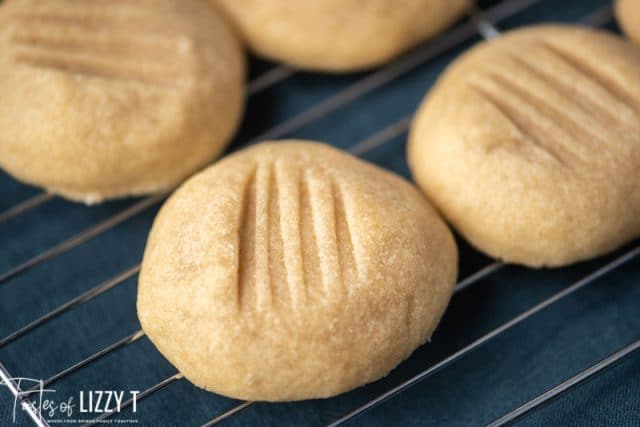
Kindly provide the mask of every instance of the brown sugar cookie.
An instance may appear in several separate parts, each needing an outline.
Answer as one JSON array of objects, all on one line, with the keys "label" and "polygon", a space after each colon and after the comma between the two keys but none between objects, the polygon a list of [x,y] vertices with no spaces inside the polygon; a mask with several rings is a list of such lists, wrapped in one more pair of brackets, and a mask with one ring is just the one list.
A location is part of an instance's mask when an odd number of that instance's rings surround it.
[{"label": "brown sugar cookie", "polygon": [[640,229],[640,50],[617,36],[605,32],[570,26],[542,26],[512,32],[499,39],[478,45],[451,66],[426,98],[416,116],[410,133],[409,162],[416,180],[452,225],[476,247],[497,258],[531,266],[560,266],[604,254],[637,237]]},{"label": "brown sugar cookie", "polygon": [[619,24],[628,37],[636,43],[640,44],[640,1],[636,0],[617,0],[615,7],[616,16]]},{"label": "brown sugar cookie", "polygon": [[457,272],[457,249],[448,228],[420,192],[401,178],[323,144],[294,141],[263,144],[229,156],[184,183],[162,208],[150,233],[139,280],[138,313],[143,329],[162,354],[192,382],[205,389],[236,398],[269,401],[279,401],[326,397],[344,392],[384,376],[430,337],[450,299]]},{"label": "brown sugar cookie", "polygon": [[0,157],[0,166],[20,180],[40,186],[71,199],[92,203],[111,198],[168,190],[213,159],[229,140],[239,120],[244,100],[244,58],[240,45],[223,19],[206,0],[83,1],[41,0],[8,0],[0,6]]},{"label": "brown sugar cookie", "polygon": [[367,68],[384,63],[415,45],[437,34],[462,15],[471,4],[472,0],[315,0],[311,1],[287,0],[210,0],[226,11],[250,47],[258,54],[271,59],[288,63],[300,68],[333,72],[343,72]]}]

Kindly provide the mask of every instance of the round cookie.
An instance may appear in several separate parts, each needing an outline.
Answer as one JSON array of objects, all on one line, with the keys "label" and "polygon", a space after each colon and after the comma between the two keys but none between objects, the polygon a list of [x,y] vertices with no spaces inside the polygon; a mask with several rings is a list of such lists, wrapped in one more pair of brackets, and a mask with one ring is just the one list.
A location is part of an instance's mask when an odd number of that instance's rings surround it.
[{"label": "round cookie", "polygon": [[144,331],[164,356],[197,386],[234,398],[267,401],[280,401],[327,397],[355,388],[384,376],[430,337],[449,301],[457,273],[457,251],[451,232],[419,191],[400,178],[323,144],[294,142],[264,143],[226,158],[187,181],[164,205],[154,224],[146,248],[139,280],[137,311]]},{"label": "round cookie", "polygon": [[221,6],[235,23],[248,44],[258,54],[271,59],[286,62],[298,68],[336,72],[342,72],[363,69],[384,63],[415,45],[437,34],[462,15],[471,6],[472,0],[315,0],[311,1],[289,0],[211,0]]},{"label": "round cookie", "polygon": [[452,225],[476,247],[499,259],[535,267],[565,265],[608,252],[640,235],[640,189],[638,182],[640,167],[640,50],[618,37],[605,32],[570,26],[541,26],[512,32],[496,40],[478,45],[451,66],[429,94],[417,113],[411,129],[408,153],[410,165],[416,180]]},{"label": "round cookie", "polygon": [[204,0],[149,0],[137,2],[38,0],[8,0],[0,9],[0,166],[19,179],[71,199],[91,203],[106,199],[169,190],[220,153],[236,128],[244,102],[244,57],[240,44],[223,18]]},{"label": "round cookie", "polygon": [[640,44],[640,2],[637,0],[616,0],[615,10],[618,22],[623,30],[628,36],[631,39],[635,42]]}]

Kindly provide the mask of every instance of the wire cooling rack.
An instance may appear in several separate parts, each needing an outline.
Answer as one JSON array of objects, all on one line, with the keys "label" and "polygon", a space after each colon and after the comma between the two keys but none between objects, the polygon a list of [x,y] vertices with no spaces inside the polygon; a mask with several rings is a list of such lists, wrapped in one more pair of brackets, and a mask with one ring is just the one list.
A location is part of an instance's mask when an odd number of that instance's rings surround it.
[{"label": "wire cooling rack", "polygon": [[[135,283],[145,239],[163,195],[108,203],[90,209],[20,184],[3,175],[0,180],[0,379],[7,389],[0,392],[0,424],[50,425],[70,420],[63,413],[40,413],[34,404],[39,386],[55,391],[56,396],[77,396],[80,390],[138,390],[137,399],[123,402],[121,412],[86,415],[79,424],[136,422],[140,425],[212,426],[224,422],[231,425],[508,425],[640,425],[640,374],[637,351],[640,346],[640,247],[636,242],[608,256],[563,269],[530,270],[493,261],[460,242],[461,278],[449,309],[433,339],[383,380],[331,399],[277,404],[241,402],[195,389],[158,354],[140,329],[135,314]],[[478,40],[500,37],[501,31],[550,20],[614,29],[609,1],[502,0],[483,3],[452,29],[376,71],[345,76],[320,76],[258,61],[254,63],[245,123],[232,150],[268,139],[299,137],[326,141],[407,177],[404,143],[411,115],[426,91],[450,61]],[[18,378],[43,380],[38,385]]]}]

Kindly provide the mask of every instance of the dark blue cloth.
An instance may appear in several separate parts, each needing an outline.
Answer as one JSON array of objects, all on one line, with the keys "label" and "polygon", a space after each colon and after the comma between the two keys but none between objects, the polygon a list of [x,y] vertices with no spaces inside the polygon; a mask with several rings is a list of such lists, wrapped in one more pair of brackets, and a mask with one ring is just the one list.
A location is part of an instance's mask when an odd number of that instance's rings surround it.
[{"label": "dark blue cloth", "polygon": [[[640,260],[634,261],[536,315],[409,390],[354,420],[353,425],[373,426],[418,425],[474,426],[487,423],[640,337]],[[545,271],[533,271],[517,267],[507,267],[454,297],[451,306],[431,342],[415,352],[409,359],[381,381],[332,399],[281,404],[257,404],[226,421],[228,425],[301,426],[326,424],[442,359],[596,269],[629,247],[609,256],[567,268]],[[0,285],[0,339],[44,313],[136,264],[141,258],[147,233],[157,210],[155,206],[103,234]],[[48,377],[138,329],[135,307],[136,276],[0,349],[0,360],[13,375],[39,379]],[[464,44],[388,84],[286,136],[324,140],[344,149],[412,112],[446,65],[471,44]],[[603,425],[640,426],[640,357],[636,355],[520,421],[520,425]],[[56,199],[0,226],[0,274],[133,203],[130,199],[89,208]],[[144,390],[176,372],[157,352],[146,337],[53,384],[58,402],[87,390]],[[364,75],[334,76],[299,74],[251,99],[239,141],[246,140],[360,80]],[[198,426],[240,403],[198,389],[181,379],[139,403],[135,415],[130,410],[113,419],[133,419],[143,426]],[[498,26],[503,29],[544,21],[574,22],[607,2],[603,0],[546,0]],[[408,177],[404,146],[406,134],[366,155],[367,159]],[[0,212],[39,191],[0,174]],[[491,261],[460,241],[462,278]],[[12,399],[7,391],[0,389],[0,426],[11,426]],[[31,425],[25,415],[18,411],[18,425]],[[254,75],[269,66],[256,61]]]}]

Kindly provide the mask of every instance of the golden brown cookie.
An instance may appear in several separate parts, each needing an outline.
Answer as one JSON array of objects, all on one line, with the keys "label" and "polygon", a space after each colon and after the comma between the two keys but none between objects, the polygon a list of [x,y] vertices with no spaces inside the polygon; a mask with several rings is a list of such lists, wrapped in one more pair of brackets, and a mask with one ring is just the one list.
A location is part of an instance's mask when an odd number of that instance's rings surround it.
[{"label": "golden brown cookie", "polygon": [[244,97],[244,59],[240,45],[220,15],[204,0],[84,1],[42,0],[8,0],[0,8],[0,166],[19,179],[40,186],[71,199],[92,203],[111,198],[168,190],[212,160],[228,142],[240,118]]},{"label": "golden brown cookie", "polygon": [[416,180],[449,221],[476,247],[497,258],[531,266],[559,266],[594,257],[612,250],[640,235],[640,50],[618,37],[605,32],[569,26],[542,26],[512,32],[499,39],[478,45],[451,66],[430,93],[418,111],[410,134],[409,161]]},{"label": "golden brown cookie", "polygon": [[640,45],[640,1],[636,0],[617,0],[615,9],[618,22],[623,30],[627,35],[631,39]]},{"label": "golden brown cookie", "polygon": [[471,0],[318,0],[309,1],[291,0],[210,0],[221,6],[235,23],[248,44],[258,54],[271,59],[288,63],[300,68],[336,72],[350,71],[367,68],[384,63],[422,41],[434,36],[455,21],[472,4]]},{"label": "golden brown cookie", "polygon": [[155,222],[147,245],[139,281],[138,313],[143,329],[162,354],[196,385],[235,398],[270,401],[282,401],[333,396],[384,376],[430,337],[449,301],[457,273],[457,250],[449,230],[421,193],[401,178],[322,144],[294,141],[262,144],[226,158],[187,181],[165,204]]}]

